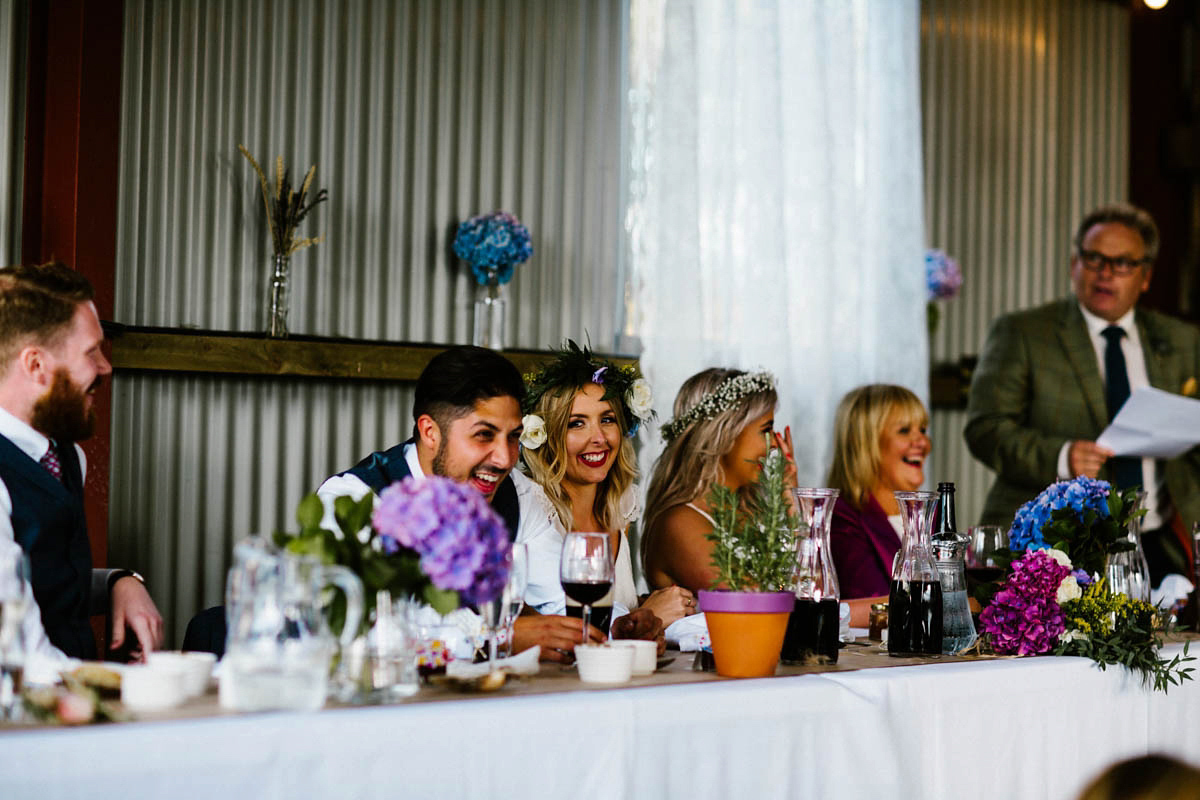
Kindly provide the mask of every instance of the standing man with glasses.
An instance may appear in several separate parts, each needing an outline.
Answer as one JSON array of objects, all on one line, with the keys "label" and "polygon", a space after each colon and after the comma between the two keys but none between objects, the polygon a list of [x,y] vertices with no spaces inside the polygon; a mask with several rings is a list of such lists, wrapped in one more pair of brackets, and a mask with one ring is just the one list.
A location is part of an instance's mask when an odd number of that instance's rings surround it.
[{"label": "standing man with glasses", "polygon": [[980,522],[1009,526],[1018,508],[1054,481],[1084,475],[1109,481],[1122,489],[1138,485],[1148,492],[1142,537],[1154,586],[1168,573],[1190,574],[1190,537],[1184,533],[1200,516],[1200,446],[1170,460],[1118,457],[1095,442],[1132,391],[1148,386],[1178,394],[1195,395],[1200,377],[1200,329],[1159,313],[1134,307],[1149,285],[1159,241],[1156,225],[1147,211],[1126,205],[1100,207],[1085,216],[1076,230],[1070,268],[1074,297],[998,318],[989,332],[971,386],[965,437],[972,454],[997,473]]}]

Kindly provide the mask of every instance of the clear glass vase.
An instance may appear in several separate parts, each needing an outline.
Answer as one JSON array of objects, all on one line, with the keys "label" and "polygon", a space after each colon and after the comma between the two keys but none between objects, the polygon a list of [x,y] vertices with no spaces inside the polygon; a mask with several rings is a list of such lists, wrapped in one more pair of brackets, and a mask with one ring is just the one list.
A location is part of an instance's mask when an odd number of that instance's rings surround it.
[{"label": "clear glass vase", "polygon": [[268,309],[267,332],[268,336],[274,338],[286,338],[288,334],[288,316],[290,300],[290,257],[282,254],[276,254],[273,258],[273,266],[268,299]]},{"label": "clear glass vase", "polygon": [[[1117,553],[1110,554],[1106,559],[1105,574],[1110,590],[1115,593],[1124,594],[1135,600],[1149,602],[1151,595],[1151,585],[1149,569],[1142,544],[1140,533],[1142,516],[1139,515],[1130,520],[1127,530],[1127,540],[1133,545],[1132,549]],[[1147,496],[1146,491],[1138,491],[1134,512],[1144,507]]]},{"label": "clear glass vase", "polygon": [[938,496],[935,492],[894,492],[900,509],[904,530],[901,547],[895,559],[889,594],[889,654],[900,656],[941,654],[943,642],[943,603],[940,576],[931,549],[932,519]]},{"label": "clear glass vase", "polygon": [[489,270],[487,282],[477,287],[474,308],[473,345],[498,350],[505,348],[506,312],[507,302],[505,294],[505,285],[499,282],[497,271]]}]

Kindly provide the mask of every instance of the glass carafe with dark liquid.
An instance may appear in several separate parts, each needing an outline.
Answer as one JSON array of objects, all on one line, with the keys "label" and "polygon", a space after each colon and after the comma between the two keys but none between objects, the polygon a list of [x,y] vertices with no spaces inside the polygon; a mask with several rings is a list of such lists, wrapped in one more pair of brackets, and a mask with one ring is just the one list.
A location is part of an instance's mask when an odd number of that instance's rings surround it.
[{"label": "glass carafe with dark liquid", "polygon": [[839,493],[837,489],[815,488],[799,488],[793,490],[802,523],[797,533],[797,565],[794,608],[790,615],[781,657],[785,664],[837,664],[839,648],[839,611],[840,591],[830,548],[830,530],[834,505]]},{"label": "glass carafe with dark liquid", "polygon": [[943,602],[939,572],[931,551],[930,539],[933,513],[938,496],[935,492],[895,492],[903,522],[904,536],[895,560],[890,584],[888,654],[901,656],[941,654],[943,641]]}]

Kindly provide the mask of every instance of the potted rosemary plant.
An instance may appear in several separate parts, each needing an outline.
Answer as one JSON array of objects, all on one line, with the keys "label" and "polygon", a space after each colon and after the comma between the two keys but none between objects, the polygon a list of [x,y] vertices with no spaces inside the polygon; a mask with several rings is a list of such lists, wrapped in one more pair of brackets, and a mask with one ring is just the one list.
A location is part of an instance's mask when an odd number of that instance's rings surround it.
[{"label": "potted rosemary plant", "polygon": [[729,677],[762,677],[775,674],[790,612],[794,604],[793,584],[797,561],[795,532],[800,523],[786,495],[786,462],[781,451],[773,448],[763,459],[759,479],[749,488],[743,504],[735,492],[721,485],[714,486],[708,498],[715,526],[708,538],[714,542],[713,562],[718,571],[717,589],[699,592],[699,604],[705,613],[718,674]]}]

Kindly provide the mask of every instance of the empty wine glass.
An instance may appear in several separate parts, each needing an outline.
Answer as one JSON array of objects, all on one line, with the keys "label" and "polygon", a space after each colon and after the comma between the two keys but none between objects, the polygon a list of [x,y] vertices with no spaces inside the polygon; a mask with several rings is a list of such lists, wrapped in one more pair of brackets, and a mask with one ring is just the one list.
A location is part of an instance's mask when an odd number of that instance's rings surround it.
[{"label": "empty wine glass", "polygon": [[[482,621],[481,634],[486,637],[488,648],[488,659],[494,670],[494,663],[497,658],[497,633],[502,623],[503,617],[503,608],[505,604],[504,594],[508,584],[493,598],[479,603],[478,608]],[[509,567],[509,573],[511,577],[513,552],[511,549],[505,557]]]},{"label": "empty wine glass", "polygon": [[509,577],[502,596],[499,626],[504,629],[506,634],[503,655],[507,657],[513,654],[512,650],[513,630],[515,621],[524,607],[524,597],[528,584],[528,549],[525,543],[513,543]]},{"label": "empty wine glass", "polygon": [[564,538],[560,568],[560,578],[565,594],[582,605],[582,627],[584,644],[588,641],[588,629],[590,618],[591,604],[603,598],[610,590],[614,576],[614,567],[610,552],[610,542],[608,533],[570,532]]}]

